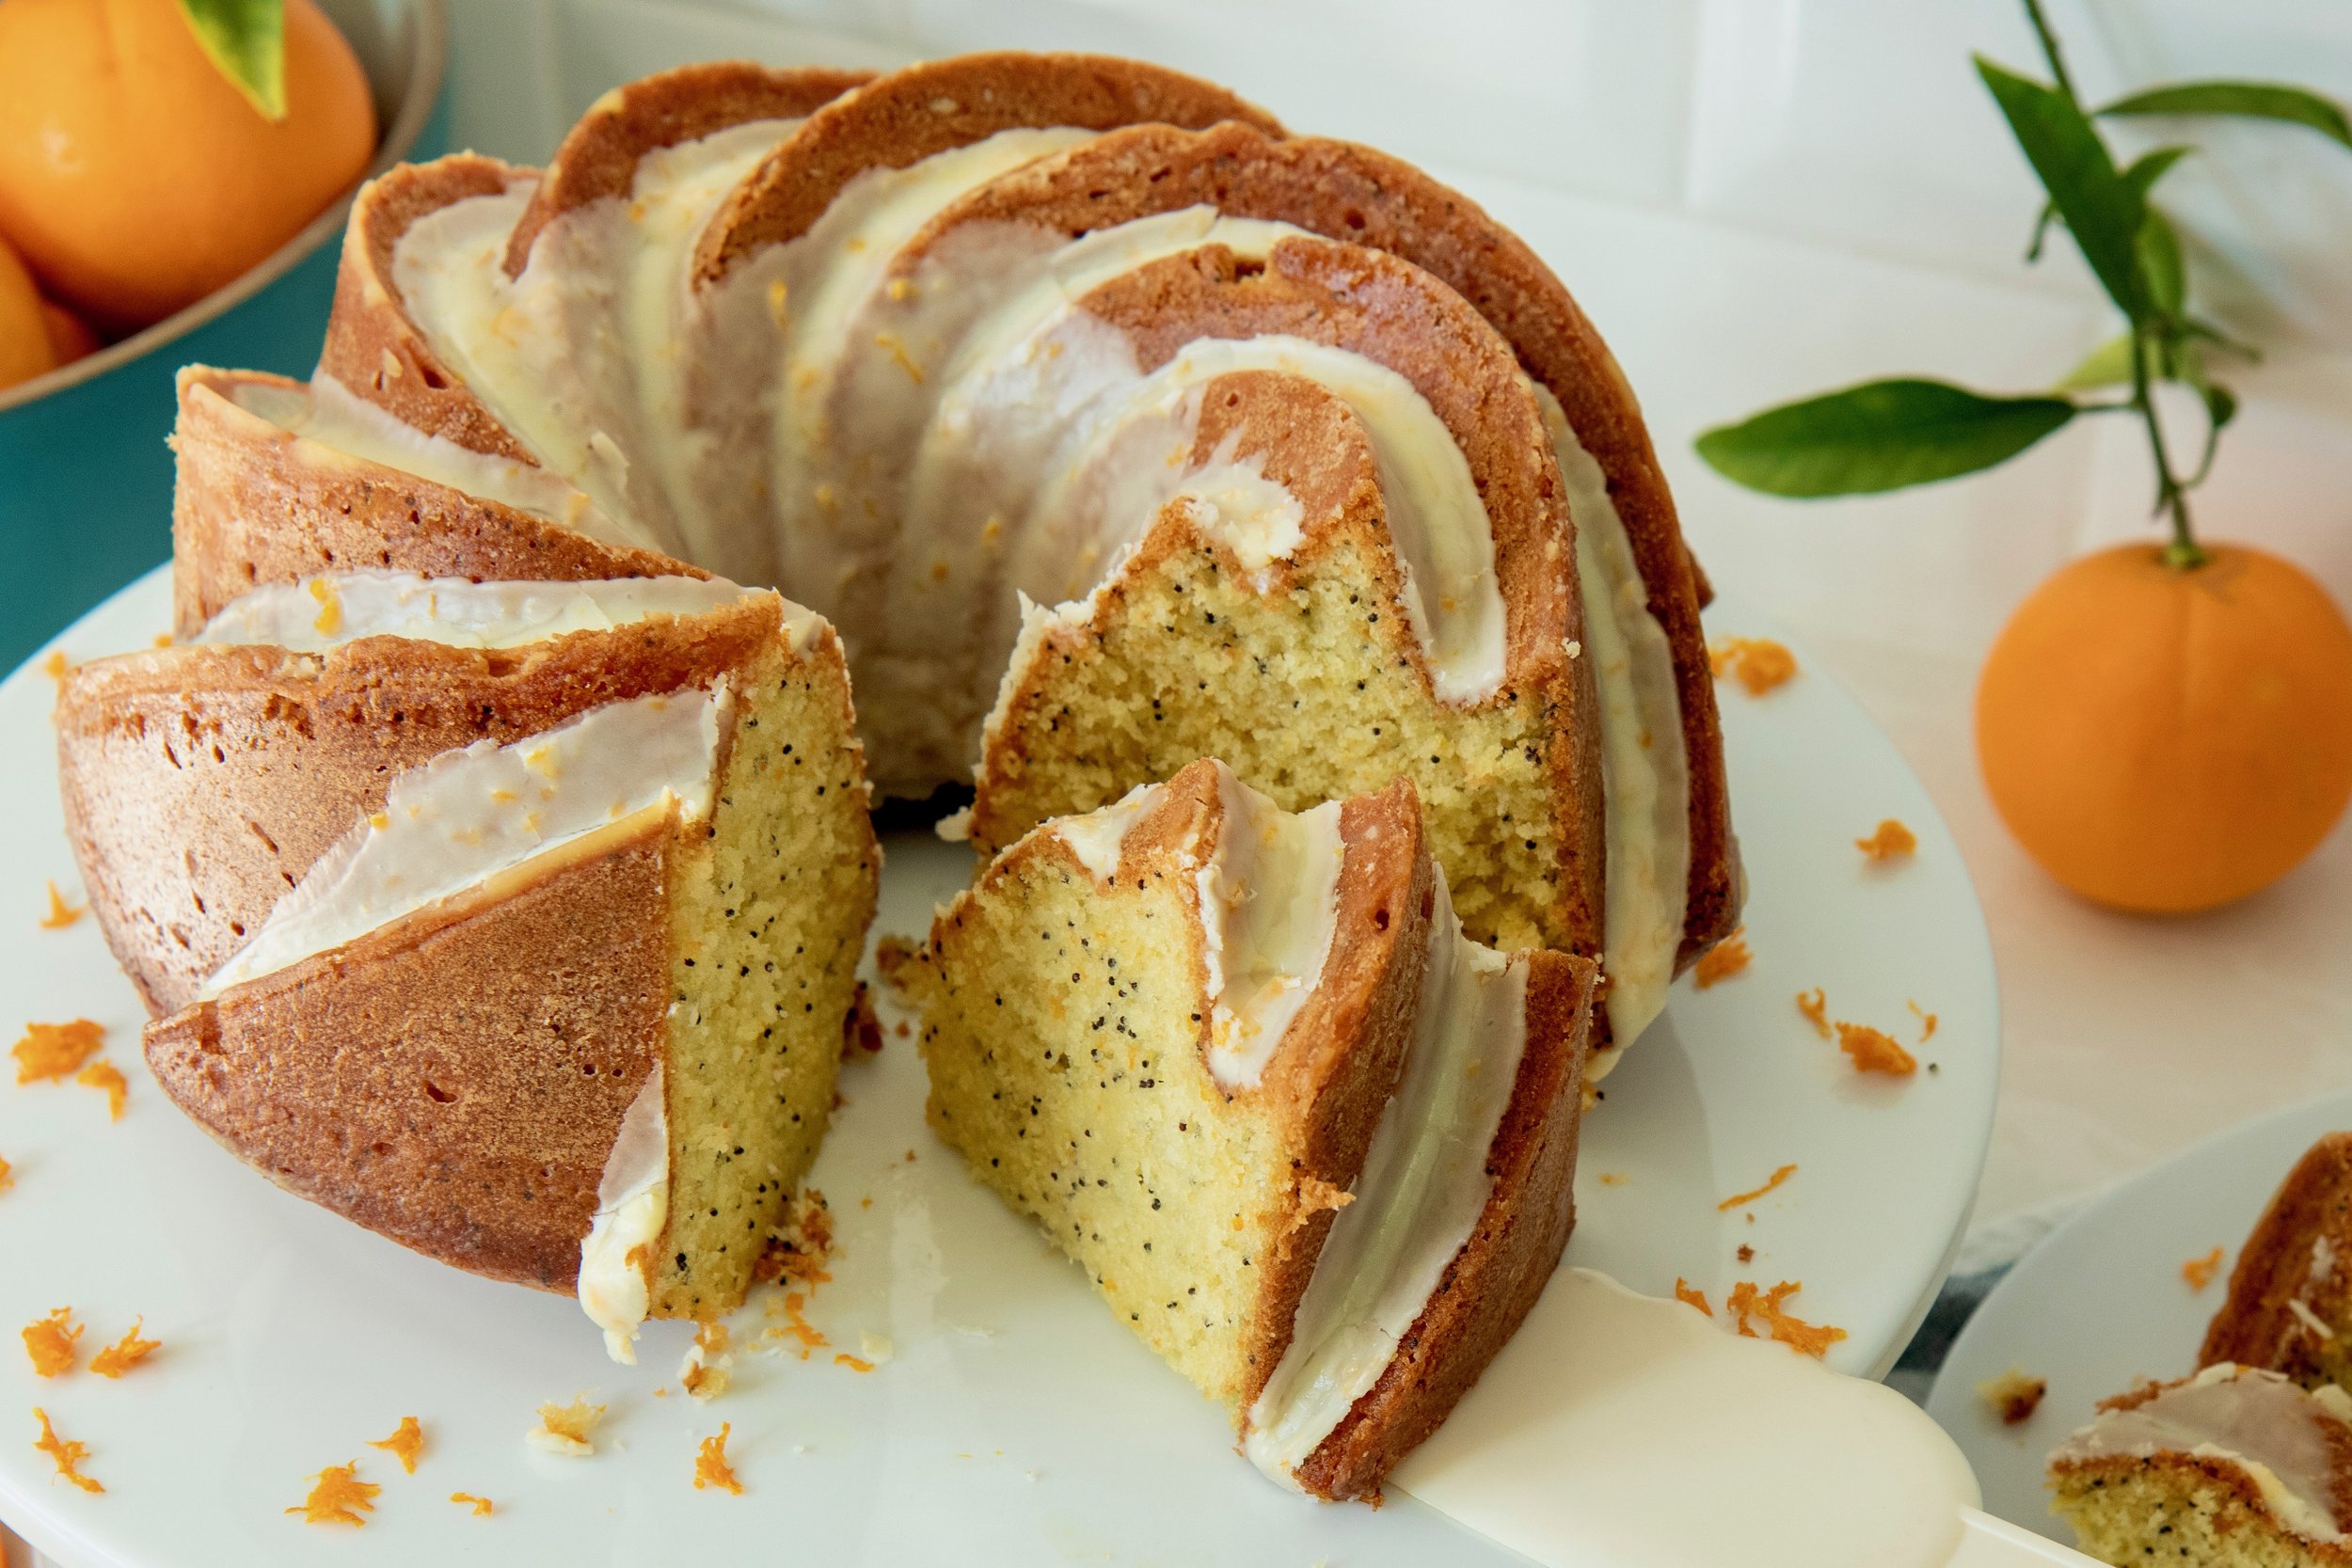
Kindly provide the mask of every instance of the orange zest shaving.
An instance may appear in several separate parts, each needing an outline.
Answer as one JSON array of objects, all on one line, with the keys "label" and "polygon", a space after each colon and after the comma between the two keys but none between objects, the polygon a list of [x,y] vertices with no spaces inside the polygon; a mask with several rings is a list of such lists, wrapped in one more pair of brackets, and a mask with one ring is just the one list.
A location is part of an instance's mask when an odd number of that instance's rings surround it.
[{"label": "orange zest shaving", "polygon": [[63,929],[75,924],[87,911],[87,906],[70,905],[63,897],[52,879],[46,883],[49,911],[38,924],[43,929]]},{"label": "orange zest shaving", "polygon": [[389,1451],[399,1459],[405,1473],[414,1475],[417,1459],[423,1446],[424,1438],[418,1418],[413,1416],[404,1416],[393,1433],[385,1439],[369,1442],[367,1446]]},{"label": "orange zest shaving", "polygon": [[1736,680],[1751,697],[1760,697],[1787,683],[1800,672],[1792,654],[1785,645],[1765,638],[1731,638],[1711,644],[1708,651],[1712,673],[1720,679],[1727,674]]},{"label": "orange zest shaving", "polygon": [[45,1411],[35,1406],[33,1410],[41,1432],[32,1446],[53,1459],[59,1476],[86,1492],[99,1495],[106,1490],[96,1479],[80,1473],[79,1465],[88,1455],[87,1446],[78,1441],[62,1439],[56,1434]]},{"label": "orange zest shaving", "polygon": [[22,1338],[36,1372],[42,1377],[53,1377],[72,1370],[78,1356],[77,1343],[84,1331],[82,1326],[72,1323],[71,1307],[60,1307],[22,1331]]},{"label": "orange zest shaving", "polygon": [[1726,1308],[1742,1337],[1757,1338],[1748,1320],[1752,1315],[1763,1323],[1771,1338],[1814,1358],[1821,1358],[1832,1345],[1848,1338],[1843,1328],[1807,1323],[1782,1309],[1785,1300],[1801,1291],[1802,1283],[1784,1281],[1760,1293],[1755,1284],[1742,1281],[1733,1287],[1726,1299]]},{"label": "orange zest shaving", "polygon": [[1825,1040],[1834,1037],[1827,1015],[1825,992],[1821,988],[1817,988],[1810,991],[1797,993],[1795,1000],[1797,1008],[1812,1024],[1818,1034]]},{"label": "orange zest shaving", "polygon": [[82,1019],[56,1024],[34,1022],[26,1024],[24,1036],[11,1049],[18,1065],[16,1081],[20,1085],[44,1080],[61,1082],[72,1074],[103,1046],[104,1029],[92,1021]]},{"label": "orange zest shaving", "polygon": [[1674,1288],[1674,1294],[1677,1300],[1694,1307],[1709,1318],[1713,1318],[1714,1313],[1703,1291],[1690,1285],[1683,1277],[1677,1276]]},{"label": "orange zest shaving", "polygon": [[1916,1069],[1916,1059],[1889,1035],[1873,1027],[1840,1021],[1835,1024],[1838,1046],[1852,1061],[1857,1071],[1876,1072],[1898,1077],[1911,1075]]},{"label": "orange zest shaving", "polygon": [[0,1192],[7,1192],[13,1184],[10,1164],[4,1158],[0,1158]]},{"label": "orange zest shaving", "polygon": [[1703,990],[1745,972],[1750,966],[1752,956],[1744,938],[1744,927],[1736,929],[1700,958],[1692,970],[1695,989]]},{"label": "orange zest shaving", "polygon": [[1796,1164],[1787,1164],[1777,1168],[1766,1182],[1756,1189],[1728,1197],[1718,1204],[1718,1212],[1726,1212],[1752,1202],[1775,1190],[1798,1171]]},{"label": "orange zest shaving", "polygon": [[721,1488],[739,1496],[743,1489],[725,1454],[725,1446],[731,1431],[731,1423],[723,1423],[721,1432],[701,1441],[695,1464],[693,1484],[697,1490],[708,1487]]},{"label": "orange zest shaving", "polygon": [[490,1498],[462,1492],[452,1493],[449,1499],[453,1503],[469,1505],[474,1516],[489,1516],[494,1511],[494,1504]]},{"label": "orange zest shaving", "polygon": [[109,1062],[102,1059],[84,1068],[75,1075],[74,1082],[80,1085],[101,1089],[107,1097],[110,1121],[120,1121],[127,1100],[127,1083],[120,1071]]},{"label": "orange zest shaving", "polygon": [[1907,1006],[1913,1014],[1921,1021],[1922,1031],[1919,1043],[1925,1044],[1933,1038],[1937,1031],[1939,1020],[1937,1015],[1921,1009],[1915,1000],[1907,1002]]},{"label": "orange zest shaving", "polygon": [[874,1370],[875,1363],[859,1356],[840,1352],[834,1358],[835,1364],[846,1367],[854,1372],[865,1373]]},{"label": "orange zest shaving", "polygon": [[118,1341],[98,1351],[89,1363],[89,1371],[109,1378],[119,1378],[126,1371],[160,1348],[160,1341],[142,1338],[140,1332],[144,1319],[139,1319]]},{"label": "orange zest shaving", "polygon": [[782,1326],[770,1330],[772,1334],[796,1340],[799,1345],[798,1357],[807,1361],[814,1350],[827,1347],[829,1342],[824,1335],[808,1323],[803,1314],[807,1297],[801,1291],[787,1291],[782,1299],[786,1322]]},{"label": "orange zest shaving", "polygon": [[1899,819],[1888,818],[1881,821],[1871,835],[1854,841],[1855,846],[1870,862],[1882,863],[1912,855],[1917,847],[1916,836]]},{"label": "orange zest shaving", "polygon": [[285,1509],[286,1513],[302,1515],[309,1524],[363,1526],[381,1486],[358,1480],[356,1465],[327,1466],[313,1478],[313,1486],[302,1504]]},{"label": "orange zest shaving", "polygon": [[42,660],[41,667],[44,673],[56,683],[60,692],[73,666],[61,649],[55,649]]},{"label": "orange zest shaving", "polygon": [[2181,1266],[2182,1276],[2193,1291],[2201,1292],[2209,1285],[2219,1270],[2224,1255],[2224,1248],[2217,1244],[2207,1255],[2186,1260]]}]

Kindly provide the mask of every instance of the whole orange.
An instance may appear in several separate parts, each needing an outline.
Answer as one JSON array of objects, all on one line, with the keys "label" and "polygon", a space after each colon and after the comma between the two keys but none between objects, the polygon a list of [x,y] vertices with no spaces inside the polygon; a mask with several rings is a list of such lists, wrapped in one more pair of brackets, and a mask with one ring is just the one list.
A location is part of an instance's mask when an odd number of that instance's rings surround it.
[{"label": "whole orange", "polygon": [[2325,837],[2352,796],[2352,628],[2325,590],[2293,563],[2247,546],[2211,546],[2204,565],[2175,568],[2158,546],[2133,545],[2102,551],[2067,565],[2028,597],[1997,640],[1979,680],[1976,736],[1985,781],[2004,820],[2034,859],[2067,887],[2098,902],[2132,911],[2175,913],[2209,909],[2258,891],[2293,868]]},{"label": "whole orange", "polygon": [[48,300],[42,300],[41,307],[56,363],[60,367],[100,351],[103,344],[93,330],[80,318],[65,308]]},{"label": "whole orange", "polygon": [[56,362],[43,312],[43,304],[26,269],[11,248],[0,243],[0,389],[49,372]]},{"label": "whole orange", "polygon": [[0,233],[16,245],[53,296],[118,334],[152,323],[228,283],[274,251],[359,178],[375,146],[375,119],[367,82],[348,44],[310,0],[285,0],[284,33],[287,116],[273,124],[211,63],[174,0],[7,0],[0,4]]}]

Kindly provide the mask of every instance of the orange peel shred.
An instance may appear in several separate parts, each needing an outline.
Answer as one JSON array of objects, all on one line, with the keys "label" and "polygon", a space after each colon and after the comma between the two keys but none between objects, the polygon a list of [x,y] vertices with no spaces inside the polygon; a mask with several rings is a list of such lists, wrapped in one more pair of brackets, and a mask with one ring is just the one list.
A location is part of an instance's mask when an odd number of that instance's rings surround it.
[{"label": "orange peel shred", "polygon": [[302,1503],[283,1510],[287,1514],[300,1514],[308,1524],[363,1526],[381,1486],[357,1479],[357,1464],[327,1466],[314,1477],[312,1488]]},{"label": "orange peel shred", "polygon": [[1798,1172],[1798,1165],[1792,1163],[1780,1165],[1760,1187],[1727,1197],[1717,1205],[1718,1212],[1727,1212],[1753,1202],[1775,1190]]},{"label": "orange peel shred", "polygon": [[99,1350],[88,1364],[90,1372],[112,1379],[119,1377],[160,1348],[161,1341],[142,1338],[143,1319],[137,1319],[119,1340]]},{"label": "orange peel shred", "polygon": [[1692,1307],[1710,1319],[1714,1318],[1714,1312],[1703,1291],[1689,1284],[1686,1279],[1678,1275],[1674,1285],[1674,1295],[1677,1300]]},{"label": "orange peel shred", "polygon": [[1729,638],[1710,644],[1708,651],[1711,670],[1717,678],[1732,677],[1752,697],[1761,697],[1784,685],[1800,673],[1792,653],[1785,645],[1766,638]]},{"label": "orange peel shred", "polygon": [[1917,846],[1916,836],[1899,819],[1888,818],[1881,821],[1871,834],[1854,841],[1856,847],[1873,863],[1883,863],[1908,857],[1915,852]]},{"label": "orange peel shred", "polygon": [[1820,987],[1808,991],[1802,991],[1796,994],[1795,1002],[1798,1010],[1812,1025],[1820,1037],[1826,1040],[1834,1037],[1827,1014],[1825,991]]},{"label": "orange peel shred", "polygon": [[701,1440],[696,1457],[693,1482],[696,1489],[716,1488],[739,1496],[743,1488],[725,1454],[725,1446],[731,1432],[731,1423],[723,1423],[720,1433]]},{"label": "orange peel shred", "polygon": [[1840,1021],[1835,1026],[1839,1049],[1851,1058],[1856,1070],[1898,1077],[1908,1076],[1915,1071],[1917,1064],[1912,1053],[1887,1034],[1871,1026]]},{"label": "orange peel shred", "polygon": [[1743,1281],[1734,1285],[1726,1299],[1726,1308],[1741,1337],[1757,1338],[1748,1320],[1753,1316],[1763,1323],[1770,1338],[1817,1359],[1824,1356],[1830,1347],[1849,1337],[1844,1329],[1831,1325],[1808,1323],[1785,1310],[1783,1303],[1802,1290],[1801,1282],[1783,1281],[1761,1293],[1754,1283]]},{"label": "orange peel shred", "polygon": [[1701,957],[1693,967],[1693,984],[1697,990],[1705,990],[1745,972],[1751,964],[1752,954],[1746,942],[1743,927],[1737,928]]},{"label": "orange peel shred", "polygon": [[120,1121],[127,1101],[128,1084],[120,1070],[108,1061],[101,1059],[83,1068],[73,1078],[76,1085],[102,1090],[106,1097],[110,1121]]},{"label": "orange peel shred", "polygon": [[423,1448],[424,1438],[420,1422],[415,1416],[403,1416],[392,1434],[384,1439],[372,1441],[366,1445],[389,1452],[399,1460],[405,1473],[413,1475],[416,1471],[418,1457]]},{"label": "orange peel shred", "polygon": [[2181,1275],[2193,1291],[2201,1292],[2212,1281],[2218,1272],[2224,1256],[2224,1248],[2217,1243],[2208,1254],[2186,1260],[2181,1266]]},{"label": "orange peel shred", "polygon": [[449,1500],[453,1503],[469,1506],[474,1516],[490,1516],[494,1511],[494,1503],[487,1497],[462,1492],[455,1492],[450,1495]]},{"label": "orange peel shred", "polygon": [[75,924],[87,912],[87,905],[71,905],[63,897],[53,879],[46,883],[49,911],[38,923],[40,928],[54,930],[66,928]]},{"label": "orange peel shred", "polygon": [[17,1064],[16,1081],[20,1085],[40,1081],[62,1082],[79,1069],[104,1045],[103,1026],[85,1018],[62,1023],[27,1022],[24,1035],[11,1049]]},{"label": "orange peel shred", "polygon": [[94,1478],[82,1474],[79,1467],[88,1454],[87,1446],[76,1440],[62,1439],[55,1431],[46,1411],[40,1407],[32,1407],[41,1431],[32,1446],[53,1459],[58,1475],[88,1494],[103,1494],[106,1488]]},{"label": "orange peel shred", "polygon": [[83,1326],[73,1323],[72,1307],[60,1307],[20,1332],[35,1371],[45,1379],[72,1370],[78,1357],[77,1343],[84,1331]]}]

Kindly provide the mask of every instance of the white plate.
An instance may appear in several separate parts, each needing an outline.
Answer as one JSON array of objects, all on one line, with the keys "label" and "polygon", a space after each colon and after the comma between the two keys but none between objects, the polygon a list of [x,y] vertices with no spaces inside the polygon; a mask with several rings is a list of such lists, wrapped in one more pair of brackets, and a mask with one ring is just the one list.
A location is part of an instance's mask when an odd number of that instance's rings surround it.
[{"label": "white plate", "polygon": [[[2071,1544],[2071,1530],[2049,1513],[2042,1469],[2047,1451],[2093,1417],[2096,1402],[2147,1377],[2169,1379],[2191,1372],[2209,1320],[2221,1306],[2239,1248],[2286,1172],[2322,1132],[2352,1127],[2352,1089],[2274,1113],[2204,1140],[2103,1196],[2047,1237],[1992,1292],[1957,1338],[1931,1392],[1927,1409],[1959,1443],[1979,1477],[1987,1512]],[[2003,1426],[1978,1397],[1977,1385],[2014,1367],[2047,1380],[2049,1388],[2034,1418],[2015,1428]],[[2205,1257],[2216,1244],[2224,1248],[2218,1271],[2202,1291],[2191,1290],[2181,1272],[2184,1261]]]},{"label": "white plate", "polygon": [[[0,1087],[0,1152],[18,1167],[0,1224],[0,1513],[66,1564],[246,1568],[311,1560],[331,1544],[342,1562],[670,1563],[733,1557],[828,1563],[1105,1561],[1461,1564],[1516,1560],[1406,1497],[1382,1509],[1316,1506],[1271,1486],[1233,1454],[1220,1417],[1122,1330],[1071,1267],[963,1174],[922,1124],[920,1061],[905,1037],[844,1074],[847,1101],[815,1174],[841,1223],[837,1259],[809,1314],[842,1350],[885,1335],[896,1357],[870,1375],[816,1359],[740,1358],[733,1391],[706,1408],[676,1392],[682,1325],[652,1325],[637,1370],[614,1368],[571,1301],[479,1280],[425,1260],[272,1188],[178,1116],[138,1065],[139,1008],[88,920],[57,934],[33,929],[46,876],[78,886],[60,831],[49,741],[50,682],[30,667],[0,686],[0,859],[21,924],[0,951],[0,1032],[26,1020],[98,1019],[133,1084],[129,1114],[112,1127],[95,1092],[72,1086]],[[1997,1067],[1994,982],[1982,922],[1955,848],[1916,781],[1849,698],[1811,673],[1761,702],[1724,689],[1726,743],[1749,875],[1753,972],[1702,993],[1678,985],[1667,1017],[1637,1044],[1587,1126],[1572,1259],[1661,1295],[1683,1275],[1718,1300],[1736,1278],[1804,1281],[1791,1311],[1850,1330],[1832,1364],[1866,1375],[1883,1370],[1924,1309],[1968,1210],[1990,1127]],[[34,1378],[12,1331],[68,1302],[103,1342],[139,1314],[167,1349],[122,1381]],[[1919,1075],[1904,1085],[1862,1080],[1795,1012],[1794,992],[1823,986],[1833,1012],[1916,1037],[1908,998],[1941,1017]],[[964,850],[910,834],[891,840],[878,930],[915,933],[971,870]],[[283,1514],[317,1469],[354,1459],[384,1490],[369,1528],[330,1537]],[[130,587],[60,639],[72,658],[147,644],[167,617],[161,573]],[[587,1389],[610,1405],[609,1451],[584,1462],[536,1454],[521,1441],[538,1402]],[[110,1490],[89,1497],[56,1481],[30,1442],[32,1404],[43,1404]],[[691,1489],[694,1445],[728,1420],[741,1497]],[[1915,863],[1867,870],[1851,842],[1891,815],[1918,832]],[[414,1479],[365,1442],[418,1416],[430,1442]],[[1798,1175],[1748,1211],[1715,1206],[1794,1161]],[[1720,603],[1708,619],[1718,633],[1772,634],[1755,615]],[[479,1520],[444,1499],[460,1490],[495,1498],[497,1514]]]}]

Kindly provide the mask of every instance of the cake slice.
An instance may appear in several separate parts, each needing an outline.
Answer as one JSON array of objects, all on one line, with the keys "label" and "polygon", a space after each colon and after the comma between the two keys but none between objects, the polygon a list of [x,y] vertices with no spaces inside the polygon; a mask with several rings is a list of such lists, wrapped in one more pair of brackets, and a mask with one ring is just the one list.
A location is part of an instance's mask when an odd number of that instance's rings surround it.
[{"label": "cake slice", "polygon": [[1099,813],[1043,825],[1004,851],[936,921],[928,944],[896,971],[921,1017],[931,1123],[982,1180],[1084,1268],[1123,1323],[1232,1416],[1244,1452],[1276,1480],[1327,1499],[1363,1497],[1444,1418],[1531,1308],[1565,1243],[1593,965],[1544,950],[1503,957],[1462,938],[1409,782],[1291,816],[1207,759]]},{"label": "cake slice", "polygon": [[2352,1563],[2352,1397],[2331,1384],[2309,1390],[2275,1372],[2219,1361],[2185,1380],[2142,1387],[2102,1403],[2100,1415],[2053,1453],[2048,1468],[2054,1511],[2073,1526],[2082,1550],[2109,1564],[2193,1563],[2202,1568],[2298,1568]]},{"label": "cake slice", "polygon": [[171,1011],[147,1028],[146,1056],[167,1094],[233,1152],[291,1190],[429,1255],[491,1276],[577,1293],[622,1358],[645,1315],[709,1319],[739,1305],[823,1134],[878,871],[843,660],[830,627],[771,594],[675,577],[591,584],[483,584],[350,573],[258,592],[216,616],[201,642],[87,667],[69,688],[60,739],[76,847],[127,965]]},{"label": "cake slice", "polygon": [[2352,1379],[2352,1132],[2326,1133],[2296,1162],[2248,1238],[2233,1271],[2227,1298],[2210,1323],[2200,1355],[2201,1367],[2228,1361],[2280,1372],[2311,1388]]}]

